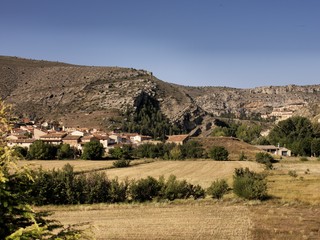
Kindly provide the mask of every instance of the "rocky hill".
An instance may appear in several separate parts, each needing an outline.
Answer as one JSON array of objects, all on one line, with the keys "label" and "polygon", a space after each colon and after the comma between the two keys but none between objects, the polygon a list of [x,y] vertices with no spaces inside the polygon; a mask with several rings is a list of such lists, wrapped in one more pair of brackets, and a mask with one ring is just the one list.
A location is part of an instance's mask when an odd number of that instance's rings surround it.
[{"label": "rocky hill", "polygon": [[237,117],[261,115],[266,116],[275,116],[287,113],[298,114],[313,117],[320,113],[320,85],[304,86],[262,87],[250,89],[240,89],[221,87],[188,87],[167,83],[158,79],[150,72],[130,68],[110,67],[95,67],[74,65],[56,62],[40,61],[10,57],[0,56],[0,97],[12,105],[16,113],[20,116],[42,119],[62,121],[67,126],[110,128],[122,121],[123,114],[126,110],[137,108],[144,98],[151,98],[158,101],[162,112],[172,121],[181,122],[190,130],[201,124],[211,121],[212,117],[230,115]]}]

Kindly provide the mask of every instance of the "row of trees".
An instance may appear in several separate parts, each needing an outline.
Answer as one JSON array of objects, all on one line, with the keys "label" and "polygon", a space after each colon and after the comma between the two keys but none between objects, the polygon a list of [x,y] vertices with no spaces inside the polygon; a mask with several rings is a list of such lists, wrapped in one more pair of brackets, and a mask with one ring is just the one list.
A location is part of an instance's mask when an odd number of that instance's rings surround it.
[{"label": "row of trees", "polygon": [[[171,175],[166,179],[163,177],[156,179],[150,176],[137,180],[126,180],[121,182],[117,179],[109,180],[104,173],[95,172],[88,174],[78,174],[74,172],[72,165],[65,165],[63,169],[46,171],[42,170],[33,171],[34,180],[31,184],[30,196],[34,196],[34,203],[38,205],[55,204],[81,204],[102,203],[135,202],[141,202],[155,200],[165,200],[186,199],[191,197],[195,199],[204,198],[207,194],[214,198],[220,198],[231,189],[225,180],[214,181],[208,189],[204,189],[199,185],[194,185],[184,180],[178,180],[175,176]],[[264,175],[258,174],[246,169],[235,169],[233,190],[237,195],[246,199],[259,199],[264,200],[267,196],[267,187]]]},{"label": "row of trees", "polygon": [[14,147],[16,154],[20,157],[31,160],[34,159],[49,160],[58,159],[62,160],[63,159],[70,159],[81,158],[87,160],[95,160],[102,159],[104,153],[104,149],[103,145],[99,142],[95,141],[84,144],[82,152],[77,149],[72,147],[68,144],[64,144],[58,145],[47,144],[40,140],[36,140],[33,144],[31,144],[29,149],[17,146],[18,147]]},{"label": "row of trees", "polygon": [[302,117],[296,116],[298,117],[292,117],[286,120],[279,122],[270,132],[268,137],[268,141],[272,144],[277,145],[284,146],[290,149],[294,155],[303,156],[309,156],[313,155],[317,157],[320,156],[320,123],[312,123],[308,118]]}]

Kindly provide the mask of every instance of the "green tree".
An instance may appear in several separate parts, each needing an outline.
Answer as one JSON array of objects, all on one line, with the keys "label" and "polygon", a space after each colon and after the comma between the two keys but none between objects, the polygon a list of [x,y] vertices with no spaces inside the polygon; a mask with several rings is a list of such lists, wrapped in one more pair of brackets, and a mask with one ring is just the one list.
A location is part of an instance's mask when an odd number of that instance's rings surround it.
[{"label": "green tree", "polygon": [[28,152],[27,157],[29,159],[47,160],[56,159],[57,147],[50,144],[47,144],[45,143],[41,140],[36,140],[35,142],[31,144]]},{"label": "green tree", "polygon": [[276,145],[280,144],[280,146],[285,146],[290,149],[294,155],[311,155],[311,141],[314,136],[313,131],[314,129],[310,120],[304,117],[296,116],[297,117],[292,117],[283,121],[281,121],[270,131],[269,138],[270,143]]},{"label": "green tree", "polygon": [[[32,177],[27,170],[17,166],[16,160],[16,156],[13,149],[10,149],[6,146],[3,138],[9,129],[8,118],[8,107],[0,101],[0,239],[53,239],[77,239],[79,236],[79,231],[73,231],[69,229],[62,228],[58,229],[61,226],[57,223],[49,222],[40,216],[45,213],[35,213],[31,206],[32,200],[28,193],[31,189]],[[54,234],[50,231],[56,229],[56,233]]]},{"label": "green tree", "polygon": [[214,146],[209,149],[209,157],[215,160],[221,161],[228,160],[228,157],[229,153],[225,147],[221,146]]},{"label": "green tree", "polygon": [[121,147],[116,147],[112,149],[109,150],[109,154],[112,158],[117,159],[130,159],[132,158],[132,154],[133,150],[131,145],[124,145]]},{"label": "green tree", "polygon": [[81,158],[87,160],[97,160],[102,159],[104,152],[104,148],[102,144],[100,142],[96,141],[92,141],[92,142],[85,143],[83,147],[83,152]]},{"label": "green tree", "polygon": [[177,160],[183,159],[182,151],[181,150],[180,145],[179,147],[178,145],[174,147],[170,152],[170,159]]},{"label": "green tree", "polygon": [[313,156],[318,157],[320,156],[320,138],[316,138],[312,140],[311,143],[311,152]]},{"label": "green tree", "polygon": [[274,160],[274,159],[269,153],[265,152],[261,152],[257,153],[255,157],[257,162],[261,163],[265,165],[267,169],[272,169],[273,166],[272,163]]},{"label": "green tree", "polygon": [[249,170],[248,168],[242,169],[244,168],[238,168],[240,169],[235,169],[233,185],[233,191],[237,196],[250,200],[254,199],[263,200],[267,198],[267,183],[264,175],[263,174],[259,174]]},{"label": "green tree", "polygon": [[204,153],[204,150],[201,144],[197,141],[192,140],[190,141],[181,146],[181,151],[184,158],[190,158],[188,159],[195,158],[199,158],[203,157]]},{"label": "green tree", "polygon": [[69,159],[74,157],[74,154],[75,150],[71,148],[69,144],[63,144],[61,145],[60,145],[57,151],[57,158],[60,159]]},{"label": "green tree", "polygon": [[243,140],[244,141],[249,143],[256,139],[257,139],[260,137],[261,127],[257,125],[249,125],[243,124],[239,126],[236,132],[236,137]]}]

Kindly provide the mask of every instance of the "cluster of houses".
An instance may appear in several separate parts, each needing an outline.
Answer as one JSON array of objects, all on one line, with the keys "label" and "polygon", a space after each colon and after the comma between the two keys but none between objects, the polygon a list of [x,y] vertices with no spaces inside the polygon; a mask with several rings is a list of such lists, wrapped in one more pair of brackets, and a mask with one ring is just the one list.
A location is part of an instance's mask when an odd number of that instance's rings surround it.
[{"label": "cluster of houses", "polygon": [[[83,145],[89,142],[96,141],[100,142],[103,146],[107,154],[111,148],[120,147],[126,144],[137,146],[141,144],[148,143],[154,144],[161,143],[160,141],[153,140],[151,136],[146,136],[135,133],[123,133],[118,131],[106,132],[95,129],[79,128],[69,128],[63,127],[58,129],[52,128],[48,131],[48,126],[44,126],[38,127],[33,124],[21,124],[20,126],[12,129],[10,134],[6,138],[8,147],[21,146],[19,147],[29,148],[31,144],[37,140],[41,140],[46,143],[55,145],[68,144],[72,147],[82,152]],[[272,154],[282,156],[291,156],[291,152],[289,149],[282,147],[270,145],[258,145],[257,148]],[[174,143],[178,145],[184,144],[189,138],[188,133],[183,135],[173,135],[169,136],[165,143]]]},{"label": "cluster of houses", "polygon": [[[153,140],[151,136],[146,136],[135,133],[123,133],[116,131],[108,132],[100,131],[96,129],[76,128],[66,128],[64,127],[60,130],[54,130],[52,129],[48,130],[45,128],[40,128],[34,125],[22,125],[19,127],[12,129],[10,134],[6,138],[8,147],[20,146],[21,147],[29,148],[31,144],[37,140],[41,140],[46,143],[55,145],[68,144],[76,149],[82,151],[83,145],[89,142],[96,141],[100,142],[103,146],[107,154],[110,149],[118,146],[120,147],[125,144],[138,145],[145,143],[149,143],[156,144],[161,142]],[[187,135],[173,135],[168,137],[167,142],[170,143],[182,144],[186,142],[189,136]]]}]

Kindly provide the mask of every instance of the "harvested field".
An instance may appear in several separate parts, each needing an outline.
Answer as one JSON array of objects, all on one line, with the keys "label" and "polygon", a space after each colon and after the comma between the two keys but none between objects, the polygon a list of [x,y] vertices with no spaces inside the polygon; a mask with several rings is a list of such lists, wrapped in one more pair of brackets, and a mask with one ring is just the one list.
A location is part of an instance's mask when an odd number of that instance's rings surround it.
[{"label": "harvested field", "polygon": [[59,207],[55,207],[53,217],[65,224],[71,224],[88,222],[92,227],[92,229],[97,239],[236,239],[251,239],[251,231],[252,225],[251,218],[251,214],[248,208],[244,206],[233,206],[215,204],[212,200],[211,204],[207,202],[203,204],[196,202],[189,204],[182,204],[152,203],[141,205],[108,205],[76,206],[71,210],[59,209]]},{"label": "harvested field", "polygon": [[160,176],[164,176],[166,178],[171,175],[175,175],[180,180],[184,179],[191,183],[200,185],[203,187],[208,187],[214,180],[219,179],[226,179],[231,184],[233,174],[235,168],[246,167],[250,169],[258,172],[263,171],[263,166],[255,162],[243,161],[214,161],[206,160],[204,161],[158,161],[147,164],[140,165],[132,167],[119,169],[109,169],[105,170],[108,177],[112,178],[117,177],[121,180],[124,180],[126,178],[133,179],[146,178],[147,176],[151,176],[157,178]]},{"label": "harvested field", "polygon": [[[113,161],[100,160],[96,161],[92,160],[43,160],[31,160],[29,161],[20,161],[18,162],[19,166],[25,166],[27,165],[34,169],[41,167],[45,170],[56,169],[60,169],[65,165],[69,163],[69,164],[73,166],[75,171],[79,172],[80,171],[92,171],[102,169],[111,168],[113,165]],[[131,162],[134,164],[137,164],[145,162],[142,160],[136,160]]]},{"label": "harvested field", "polygon": [[[320,204],[320,161],[300,162],[296,161],[294,162],[279,163],[275,164],[275,170],[272,170],[270,175],[268,177],[268,185],[269,193],[276,198],[280,198],[284,201],[292,202],[293,201],[303,202],[311,204]],[[290,175],[290,171],[296,173],[296,176]]]},{"label": "harvested field", "polygon": [[276,202],[258,203],[260,202],[246,202],[216,201],[207,199],[194,201],[176,201],[172,203],[155,203],[112,205],[105,204],[91,205],[61,206],[53,206],[38,208],[38,210],[48,210],[54,212],[53,218],[58,220],[65,225],[84,223],[86,228],[91,226],[91,230],[97,239],[237,239],[252,240],[270,239],[281,240],[285,239],[292,240],[308,239],[313,240],[320,239],[320,207],[300,204],[283,204]]},{"label": "harvested field", "polygon": [[252,234],[254,239],[265,239],[284,240],[282,239],[297,240],[306,239],[313,240],[320,239],[320,207],[318,206],[301,205],[301,204],[296,205],[284,204],[272,204],[268,203],[250,207],[252,214],[254,225]]}]

